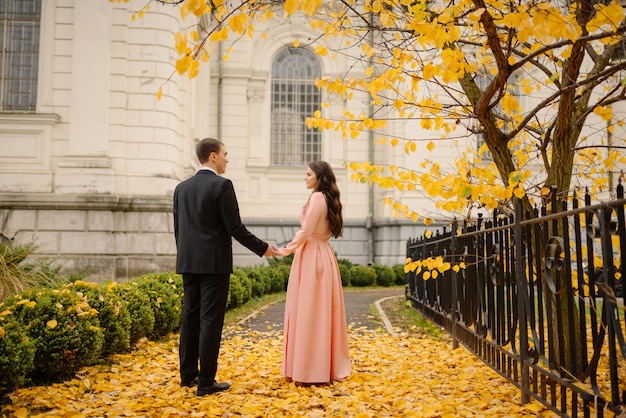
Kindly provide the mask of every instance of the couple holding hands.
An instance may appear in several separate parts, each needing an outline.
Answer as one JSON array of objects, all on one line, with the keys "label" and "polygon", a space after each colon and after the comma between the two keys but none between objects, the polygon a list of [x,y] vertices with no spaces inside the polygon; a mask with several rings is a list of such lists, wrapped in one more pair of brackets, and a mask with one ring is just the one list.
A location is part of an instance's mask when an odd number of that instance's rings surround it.
[{"label": "couple holding hands", "polygon": [[346,378],[351,371],[342,285],[336,258],[328,239],[341,236],[343,229],[342,209],[340,194],[332,168],[324,161],[311,162],[306,169],[305,177],[306,187],[313,191],[300,214],[300,229],[289,244],[279,249],[258,238],[249,231],[241,221],[236,195],[231,181],[220,176],[225,172],[228,159],[225,145],[217,139],[205,138],[196,145],[196,155],[202,166],[195,175],[179,184],[174,191],[173,203],[174,229],[177,249],[176,272],[183,275],[184,297],[179,349],[181,386],[190,387],[198,385],[197,395],[201,396],[225,390],[231,385],[215,380],[230,278],[233,268],[232,237],[259,256],[285,256],[295,253],[288,281],[284,321],[284,346],[282,372],[287,379],[303,384],[322,384]]}]

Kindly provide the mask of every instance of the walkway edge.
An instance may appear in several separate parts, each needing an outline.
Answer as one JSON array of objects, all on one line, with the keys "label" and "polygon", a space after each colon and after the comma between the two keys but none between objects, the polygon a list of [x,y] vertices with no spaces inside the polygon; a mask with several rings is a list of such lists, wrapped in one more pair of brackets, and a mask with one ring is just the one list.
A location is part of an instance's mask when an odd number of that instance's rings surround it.
[{"label": "walkway edge", "polygon": [[397,295],[383,298],[375,301],[375,305],[382,320],[386,328],[390,335],[394,337],[398,337],[397,333],[394,331],[393,327],[386,314],[382,308],[381,303],[387,300],[402,297],[405,295]]},{"label": "walkway edge", "polygon": [[254,311],[245,317],[234,324],[231,325],[227,327],[224,328],[226,329],[235,328],[242,325],[248,321],[254,318],[260,314],[265,310],[269,308],[278,303],[281,303],[281,301],[275,301],[277,302],[273,302],[269,303]]}]

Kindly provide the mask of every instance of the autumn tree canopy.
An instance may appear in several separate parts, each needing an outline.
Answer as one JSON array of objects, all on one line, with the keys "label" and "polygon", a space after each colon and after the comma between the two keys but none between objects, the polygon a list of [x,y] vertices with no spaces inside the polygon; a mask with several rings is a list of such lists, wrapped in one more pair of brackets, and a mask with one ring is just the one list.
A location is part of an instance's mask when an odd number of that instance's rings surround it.
[{"label": "autumn tree canopy", "polygon": [[[436,201],[438,209],[461,214],[470,206],[492,209],[508,202],[513,195],[523,198],[527,206],[554,186],[562,199],[578,186],[590,186],[594,192],[612,190],[615,177],[626,164],[623,119],[626,112],[626,65],[623,36],[626,29],[624,7],[617,1],[460,0],[448,1],[394,0],[353,1],[347,0],[243,0],[223,1],[188,0],[150,1],[177,5],[185,23],[192,22],[176,35],[175,46],[180,57],[176,63],[178,73],[194,78],[201,64],[216,53],[215,43],[227,42],[226,55],[231,44],[243,36],[263,36],[254,30],[259,22],[273,21],[277,24],[295,14],[303,14],[317,34],[315,50],[320,56],[347,55],[364,68],[365,77],[322,77],[315,83],[329,95],[338,95],[349,103],[357,94],[369,94],[372,112],[329,114],[324,105],[307,120],[309,128],[340,131],[344,138],[367,138],[363,132],[382,132],[375,137],[378,143],[404,147],[405,153],[415,152],[417,138],[386,137],[385,128],[390,120],[405,119],[438,133],[441,138],[428,143],[428,150],[456,136],[476,137],[483,146],[466,149],[451,171],[424,157],[419,167],[382,166],[372,162],[350,162],[354,180],[402,190],[422,190]],[[396,213],[417,220],[416,210],[389,199]],[[305,42],[296,40],[293,47],[303,47]],[[621,108],[625,113],[616,117]]]}]

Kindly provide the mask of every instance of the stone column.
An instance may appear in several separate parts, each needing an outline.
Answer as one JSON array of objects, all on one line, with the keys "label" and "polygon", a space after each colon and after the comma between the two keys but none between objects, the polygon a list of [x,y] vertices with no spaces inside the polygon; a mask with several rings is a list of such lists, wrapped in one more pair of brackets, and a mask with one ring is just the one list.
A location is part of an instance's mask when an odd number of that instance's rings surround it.
[{"label": "stone column", "polygon": [[247,93],[249,116],[248,122],[249,126],[248,154],[246,164],[249,167],[267,167],[269,164],[269,143],[270,145],[268,124],[271,118],[271,114],[266,103],[266,94],[267,86],[266,81],[268,76],[268,72],[259,72],[248,82]]},{"label": "stone column", "polygon": [[68,121],[68,148],[55,176],[55,193],[84,193],[107,194],[114,193],[113,171],[108,154],[108,116],[110,88],[111,42],[112,20],[112,8],[109,3],[96,0],[75,0],[74,5],[72,62],[71,73],[70,107]]}]

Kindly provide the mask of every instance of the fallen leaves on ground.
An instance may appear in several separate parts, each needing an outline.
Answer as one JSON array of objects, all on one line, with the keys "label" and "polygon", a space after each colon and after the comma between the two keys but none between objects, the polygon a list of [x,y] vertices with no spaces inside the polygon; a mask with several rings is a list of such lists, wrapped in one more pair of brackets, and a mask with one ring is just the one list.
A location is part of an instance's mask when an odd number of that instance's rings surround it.
[{"label": "fallen leaves on ground", "polygon": [[178,334],[159,342],[143,340],[132,353],[114,356],[110,364],[84,368],[74,380],[52,385],[18,389],[10,395],[11,403],[1,409],[2,416],[29,417],[218,417],[428,417],[549,417],[557,416],[535,401],[522,406],[518,389],[490,369],[463,348],[452,350],[449,344],[422,336],[403,335],[397,339],[382,330],[374,331],[351,327],[349,338],[353,372],[346,380],[323,386],[302,387],[287,381],[281,374],[282,346],[283,342],[282,331],[258,332],[233,329],[223,337],[217,380],[231,382],[232,387],[227,391],[202,397],[196,397],[195,388],[181,388],[178,372]]}]

